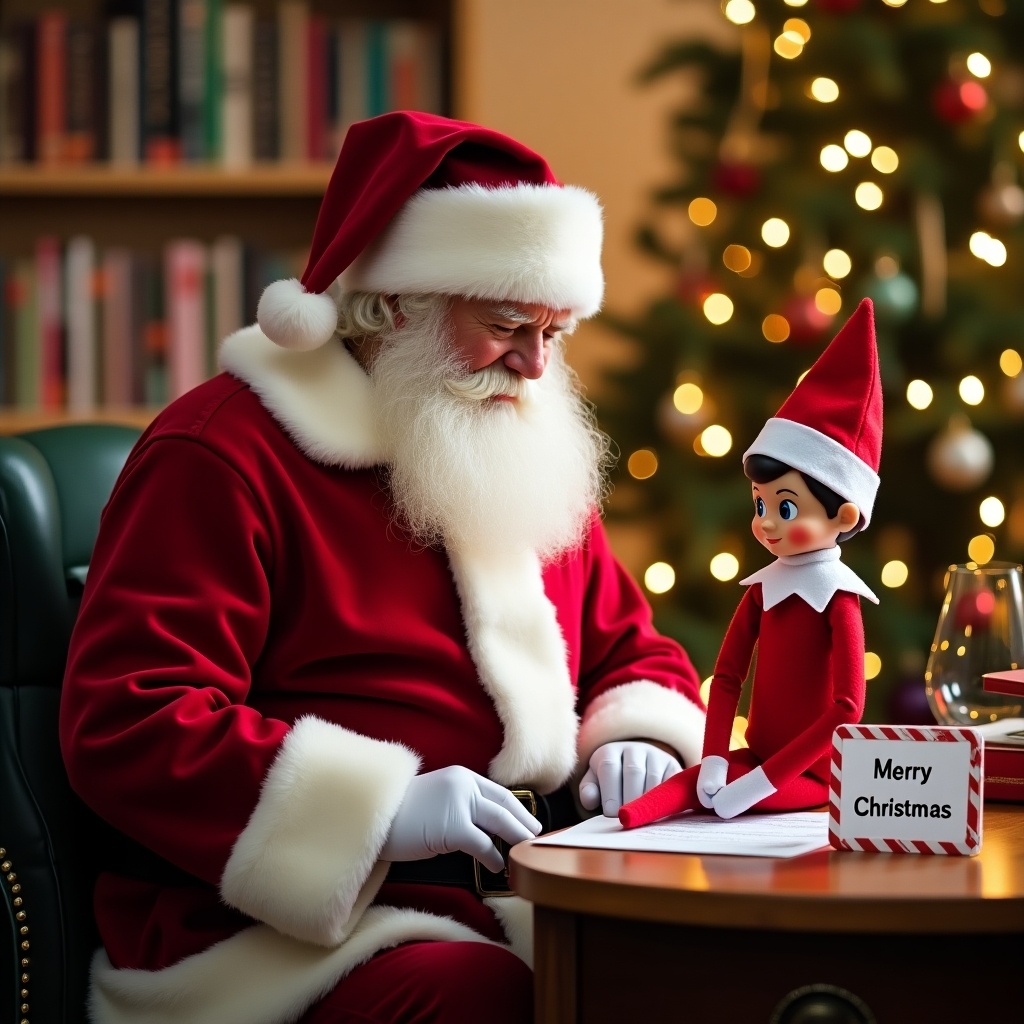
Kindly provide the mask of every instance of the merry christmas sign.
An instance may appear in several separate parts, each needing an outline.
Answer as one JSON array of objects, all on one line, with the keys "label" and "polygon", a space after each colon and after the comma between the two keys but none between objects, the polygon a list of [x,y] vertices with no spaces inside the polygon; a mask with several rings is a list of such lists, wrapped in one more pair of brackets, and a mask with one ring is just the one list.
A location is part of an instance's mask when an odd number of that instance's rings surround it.
[{"label": "merry christmas sign", "polygon": [[863,725],[838,727],[834,732],[829,813],[829,837],[831,846],[843,850],[902,853],[972,855],[980,852],[982,836],[982,735],[970,728]]}]

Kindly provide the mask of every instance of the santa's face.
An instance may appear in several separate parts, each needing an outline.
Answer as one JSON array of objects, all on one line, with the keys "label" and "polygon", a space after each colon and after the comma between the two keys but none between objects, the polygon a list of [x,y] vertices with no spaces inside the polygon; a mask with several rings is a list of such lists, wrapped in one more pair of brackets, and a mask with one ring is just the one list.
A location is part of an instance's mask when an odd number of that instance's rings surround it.
[{"label": "santa's face", "polygon": [[559,331],[568,321],[556,311],[524,305],[454,299],[403,322],[381,345],[370,372],[374,382],[378,430],[388,461],[392,496],[398,516],[418,541],[460,550],[531,550],[550,558],[580,542],[603,496],[608,440],[596,429],[591,408],[581,399],[574,375],[564,361]]},{"label": "santa's face", "polygon": [[[830,518],[822,503],[813,495],[800,473],[794,469],[767,483],[752,483],[751,488],[754,507],[752,530],[758,541],[777,556],[797,555],[834,546],[849,517],[849,513]],[[848,508],[848,504],[843,504],[839,513]]]},{"label": "santa's face", "polygon": [[451,352],[470,374],[495,365],[502,365],[511,373],[529,380],[540,379],[551,358],[552,347],[562,332],[571,328],[571,317],[568,311],[530,303],[499,302],[456,297],[452,299],[449,311],[451,331]]}]

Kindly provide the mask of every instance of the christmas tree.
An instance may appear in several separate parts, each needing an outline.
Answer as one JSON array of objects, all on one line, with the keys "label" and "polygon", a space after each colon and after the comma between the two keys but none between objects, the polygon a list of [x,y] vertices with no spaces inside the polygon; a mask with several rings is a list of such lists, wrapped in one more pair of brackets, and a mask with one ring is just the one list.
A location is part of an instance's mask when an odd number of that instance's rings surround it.
[{"label": "christmas tree", "polygon": [[699,99],[675,110],[665,136],[679,173],[658,185],[637,239],[647,253],[673,267],[674,289],[633,318],[606,313],[607,322],[636,342],[637,359],[602,382],[601,418],[622,452],[609,515],[647,523],[662,554],[644,575],[660,628],[681,640],[706,676],[742,590],[736,582],[771,560],[750,534],[750,485],[741,472],[740,455],[863,297],[873,299],[886,407],[881,482],[871,529],[844,545],[844,559],[879,595],[880,605],[864,604],[868,701],[864,721],[924,721],[928,716],[923,680],[950,564],[1024,559],[1024,189],[1024,0],[726,0],[721,15],[735,25],[735,50],[692,39],[670,42],[643,73],[644,80],[699,77]]}]

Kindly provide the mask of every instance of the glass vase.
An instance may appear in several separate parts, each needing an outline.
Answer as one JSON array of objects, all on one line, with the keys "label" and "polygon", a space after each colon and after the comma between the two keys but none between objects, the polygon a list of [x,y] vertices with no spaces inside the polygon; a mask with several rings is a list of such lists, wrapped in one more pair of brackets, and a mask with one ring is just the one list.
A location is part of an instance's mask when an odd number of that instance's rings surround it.
[{"label": "glass vase", "polygon": [[945,595],[925,671],[926,694],[936,721],[942,725],[970,726],[1023,715],[1024,707],[1020,698],[984,690],[982,677],[986,673],[1024,667],[1024,601],[1021,596],[1024,579],[1021,565],[1007,562],[991,562],[983,565],[972,563],[952,565],[947,571]]}]

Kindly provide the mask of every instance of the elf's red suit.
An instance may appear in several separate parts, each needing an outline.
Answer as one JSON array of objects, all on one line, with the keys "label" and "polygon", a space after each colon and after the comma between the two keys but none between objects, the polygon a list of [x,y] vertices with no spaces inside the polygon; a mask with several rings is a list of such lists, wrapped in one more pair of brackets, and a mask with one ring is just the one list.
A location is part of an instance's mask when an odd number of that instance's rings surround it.
[{"label": "elf's red suit", "polygon": [[[838,589],[823,609],[816,609],[798,593],[792,593],[766,610],[761,582],[752,583],[744,594],[730,624],[717,660],[710,692],[702,758],[717,755],[729,760],[728,782],[760,766],[776,791],[756,804],[763,811],[795,810],[827,803],[831,738],[836,725],[859,722],[864,707],[863,630],[858,594]],[[704,811],[695,790],[699,765],[694,765],[623,807],[624,824],[634,827],[683,810]],[[757,658],[746,732],[747,747],[729,751],[742,685],[748,674],[756,644]]]},{"label": "elf's red suit", "polygon": [[[566,783],[604,741],[641,736],[666,742],[690,764],[698,759],[704,719],[694,670],[677,644],[656,634],[640,591],[614,559],[596,517],[585,546],[543,569],[535,556],[495,551],[485,555],[417,548],[393,525],[370,423],[373,391],[369,379],[340,343],[305,353],[284,353],[253,326],[228,339],[221,354],[224,373],[164,410],[133,453],[108,503],[70,656],[62,712],[62,741],[73,785],[101,815],[163,860],[128,877],[112,865],[97,887],[96,910],[104,947],[93,966],[93,1021],[145,1020],[203,1024],[292,1020],[377,950],[413,939],[507,940],[490,907],[465,888],[382,883],[388,866],[377,857],[412,776],[457,763],[504,784],[551,792]],[[509,897],[491,902],[507,927],[527,921],[518,948],[529,948],[527,904]]]}]

